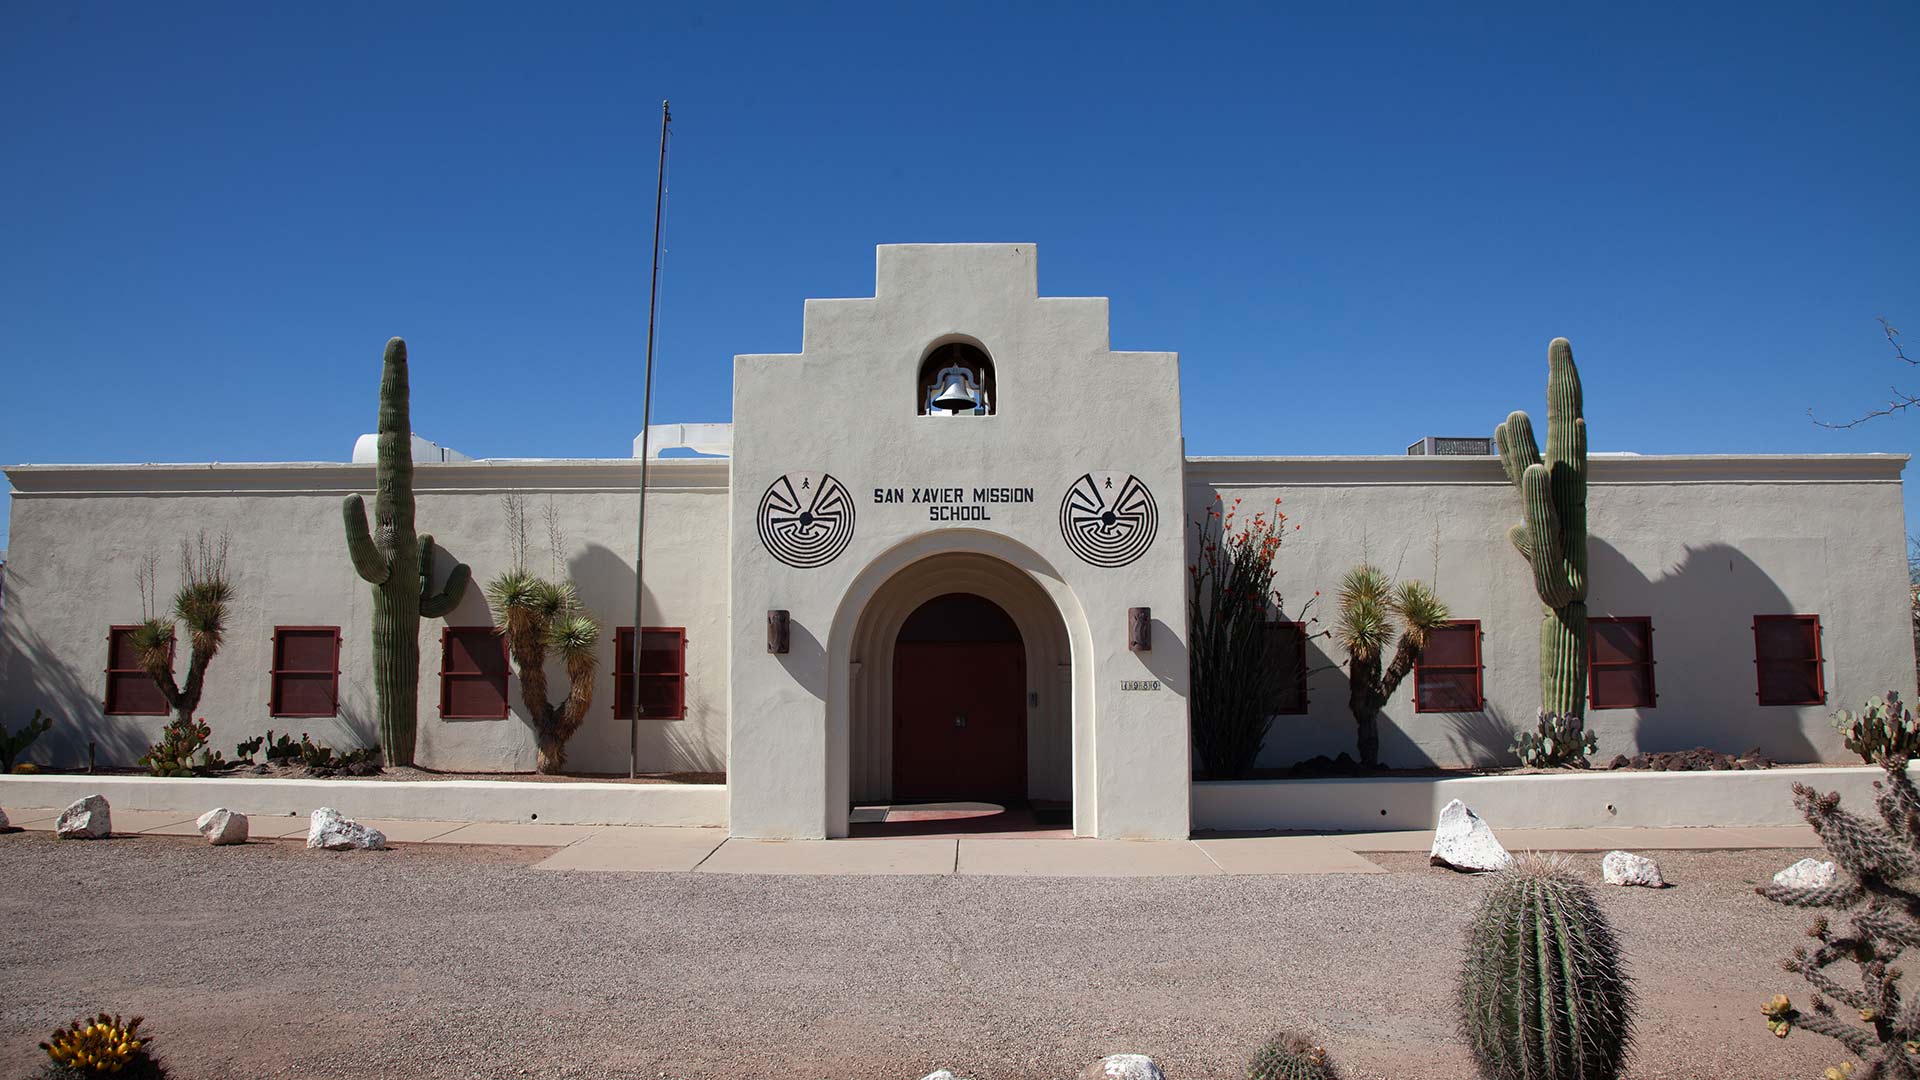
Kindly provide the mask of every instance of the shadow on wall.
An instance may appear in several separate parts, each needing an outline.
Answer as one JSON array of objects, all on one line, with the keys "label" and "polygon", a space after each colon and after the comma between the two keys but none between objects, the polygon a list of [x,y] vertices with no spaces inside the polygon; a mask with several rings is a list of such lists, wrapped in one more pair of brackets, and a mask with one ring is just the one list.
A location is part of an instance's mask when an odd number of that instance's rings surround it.
[{"label": "shadow on wall", "polygon": [[[637,768],[639,772],[720,772],[725,764],[704,734],[718,723],[718,703],[704,700],[693,677],[689,676],[685,721],[639,720],[635,741],[633,721],[614,717],[615,628],[634,624],[635,571],[631,563],[603,545],[590,543],[568,561],[566,570],[588,609],[603,626],[602,668],[591,713],[569,745],[569,767],[578,770],[623,774],[627,771],[630,739],[636,742]],[[649,588],[644,601],[650,625],[662,625],[658,596]],[[697,649],[725,650],[725,641],[695,641],[696,631],[689,629],[689,655]],[[550,666],[549,678],[554,688],[564,687],[564,672]]]},{"label": "shadow on wall", "polygon": [[[83,768],[87,764],[89,738],[94,743],[95,763],[104,766],[133,766],[157,738],[170,716],[104,716],[100,683],[105,675],[84,679],[58,658],[39,635],[28,628],[24,612],[15,623],[20,632],[11,639],[16,654],[11,661],[11,675],[6,688],[5,726],[10,733],[30,722],[36,708],[54,718],[53,726],[25,751],[20,760],[61,768]],[[106,642],[100,641],[101,667],[105,667]]]},{"label": "shadow on wall", "polygon": [[[1802,708],[1758,706],[1752,627],[1754,615],[1793,612],[1792,603],[1772,578],[1745,553],[1727,544],[1688,546],[1682,559],[1657,579],[1649,579],[1620,552],[1599,537],[1589,538],[1589,607],[1591,616],[1650,616],[1652,620],[1656,707],[1635,711],[1634,739],[1644,752],[1702,747],[1737,753],[1756,746],[1779,761],[1814,762],[1821,755],[1802,729]],[[1590,725],[1620,714],[1609,710],[1589,714]],[[1814,707],[1823,719],[1827,707]]]},{"label": "shadow on wall", "polygon": [[1184,697],[1188,695],[1191,672],[1187,651],[1176,647],[1178,643],[1177,631],[1158,617],[1151,619],[1150,646],[1148,652],[1135,654],[1147,669],[1152,672],[1166,689]]}]

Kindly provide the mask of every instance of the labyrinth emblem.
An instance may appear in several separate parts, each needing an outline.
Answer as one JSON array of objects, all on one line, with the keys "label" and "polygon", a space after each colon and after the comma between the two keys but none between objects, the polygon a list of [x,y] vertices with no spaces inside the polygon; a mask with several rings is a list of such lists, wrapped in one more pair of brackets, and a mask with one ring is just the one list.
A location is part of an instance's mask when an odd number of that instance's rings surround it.
[{"label": "labyrinth emblem", "polygon": [[1149,548],[1157,532],[1157,506],[1147,487],[1131,474],[1122,480],[1115,474],[1102,474],[1098,480],[1089,472],[1073,483],[1061,502],[1060,523],[1063,538],[1075,554],[1091,565],[1106,568],[1122,567],[1138,559]]},{"label": "labyrinth emblem", "polygon": [[855,515],[853,499],[843,485],[828,473],[817,477],[787,475],[771,483],[759,505],[756,524],[763,544],[775,558],[790,566],[804,569],[822,566],[837,558],[850,543],[854,529]]}]

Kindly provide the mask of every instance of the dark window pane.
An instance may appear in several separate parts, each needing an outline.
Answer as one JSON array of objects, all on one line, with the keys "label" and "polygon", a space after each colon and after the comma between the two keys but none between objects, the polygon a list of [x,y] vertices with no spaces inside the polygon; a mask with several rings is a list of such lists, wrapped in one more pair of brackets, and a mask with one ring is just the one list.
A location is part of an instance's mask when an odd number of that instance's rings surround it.
[{"label": "dark window pane", "polygon": [[1651,707],[1653,703],[1650,670],[1642,664],[1618,667],[1593,669],[1593,706],[1597,708],[1624,708]]},{"label": "dark window pane", "polygon": [[145,715],[164,715],[169,711],[164,697],[155,681],[144,672],[114,672],[107,676],[106,712],[114,714]]},{"label": "dark window pane", "polygon": [[1425,711],[1439,711],[1472,712],[1481,709],[1478,688],[1478,675],[1476,670],[1423,670],[1416,673],[1420,710]]},{"label": "dark window pane", "polygon": [[1638,620],[1603,621],[1596,620],[1591,623],[1592,635],[1592,660],[1596,663],[1622,663],[1641,662],[1649,658],[1648,637],[1648,624]]},{"label": "dark window pane", "polygon": [[280,630],[276,636],[275,668],[282,671],[333,672],[336,667],[336,634],[331,628],[316,630]]},{"label": "dark window pane", "polygon": [[491,679],[466,676],[456,676],[446,679],[444,714],[451,717],[498,717],[506,711],[505,686]]},{"label": "dark window pane", "polygon": [[1438,629],[1429,635],[1428,643],[1419,660],[1421,665],[1470,667],[1478,664],[1477,647],[1478,627],[1474,623],[1462,626],[1449,626]]},{"label": "dark window pane", "polygon": [[491,628],[451,628],[447,638],[443,671],[449,674],[505,675],[506,661],[504,654],[504,639]]},{"label": "dark window pane", "polygon": [[678,716],[681,709],[680,700],[681,680],[676,677],[643,677],[640,681],[641,704],[644,710],[643,715],[655,718]]},{"label": "dark window pane", "polygon": [[335,692],[336,678],[330,674],[282,674],[277,677],[278,715],[301,715],[330,716],[336,713]]},{"label": "dark window pane", "polygon": [[1799,660],[1810,659],[1817,655],[1817,621],[1810,617],[1760,617],[1755,622],[1756,644],[1759,658],[1763,660]]},{"label": "dark window pane", "polygon": [[108,668],[124,670],[141,668],[139,653],[132,643],[133,631],[124,629],[112,631],[108,664]]},{"label": "dark window pane", "polygon": [[1759,666],[1759,700],[1761,704],[1818,704],[1822,699],[1818,664],[1810,661],[1764,661]]},{"label": "dark window pane", "polygon": [[681,636],[678,632],[649,630],[644,635],[641,661],[643,674],[678,674],[682,669]]}]

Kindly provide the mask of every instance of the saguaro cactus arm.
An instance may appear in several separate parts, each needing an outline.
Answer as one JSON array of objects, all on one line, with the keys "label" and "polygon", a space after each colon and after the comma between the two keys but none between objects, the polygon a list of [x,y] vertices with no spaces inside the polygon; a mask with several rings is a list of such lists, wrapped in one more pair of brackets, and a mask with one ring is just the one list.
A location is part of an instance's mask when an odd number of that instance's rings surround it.
[{"label": "saguaro cactus arm", "polygon": [[356,570],[363,579],[376,586],[384,584],[390,575],[391,563],[389,556],[379,550],[370,533],[363,498],[357,494],[349,494],[343,502],[343,517],[350,557]]},{"label": "saguaro cactus arm", "polygon": [[420,615],[434,619],[449,614],[460,602],[471,579],[471,570],[466,564],[456,562],[442,588],[436,593],[431,586],[434,558],[434,542],[430,533],[419,536],[420,592]]}]

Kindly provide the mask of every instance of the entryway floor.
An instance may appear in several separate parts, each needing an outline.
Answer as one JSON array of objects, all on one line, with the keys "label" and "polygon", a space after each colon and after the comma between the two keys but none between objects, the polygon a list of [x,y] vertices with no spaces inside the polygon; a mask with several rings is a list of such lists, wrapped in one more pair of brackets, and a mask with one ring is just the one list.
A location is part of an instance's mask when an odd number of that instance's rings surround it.
[{"label": "entryway floor", "polygon": [[[1333,834],[1204,834],[1190,840],[1138,841],[1061,838],[1051,829],[1028,834],[953,834],[952,821],[920,819],[924,825],[944,824],[947,835],[859,835],[843,840],[729,840],[724,829],[361,819],[399,845],[493,845],[555,849],[534,869],[623,872],[686,872],[779,875],[964,875],[1038,877],[1141,877],[1247,875],[1378,874],[1388,872],[1366,855],[1425,852],[1432,834],[1424,831]],[[1727,828],[1508,829],[1498,833],[1508,850],[1591,852],[1611,850],[1664,851],[1818,848],[1818,840],[1807,826]],[[115,834],[194,836],[192,817],[176,812],[116,810],[112,813]],[[305,818],[254,816],[251,821],[254,842],[298,842],[306,832]],[[14,827],[49,832],[59,812],[56,808],[10,809]],[[912,813],[942,813],[922,807]]]},{"label": "entryway floor", "polygon": [[1004,805],[990,802],[954,801],[892,804],[868,804],[854,807],[849,816],[849,831],[852,838],[949,836],[998,837],[1033,839],[1072,837],[1070,810],[1063,805]]}]

